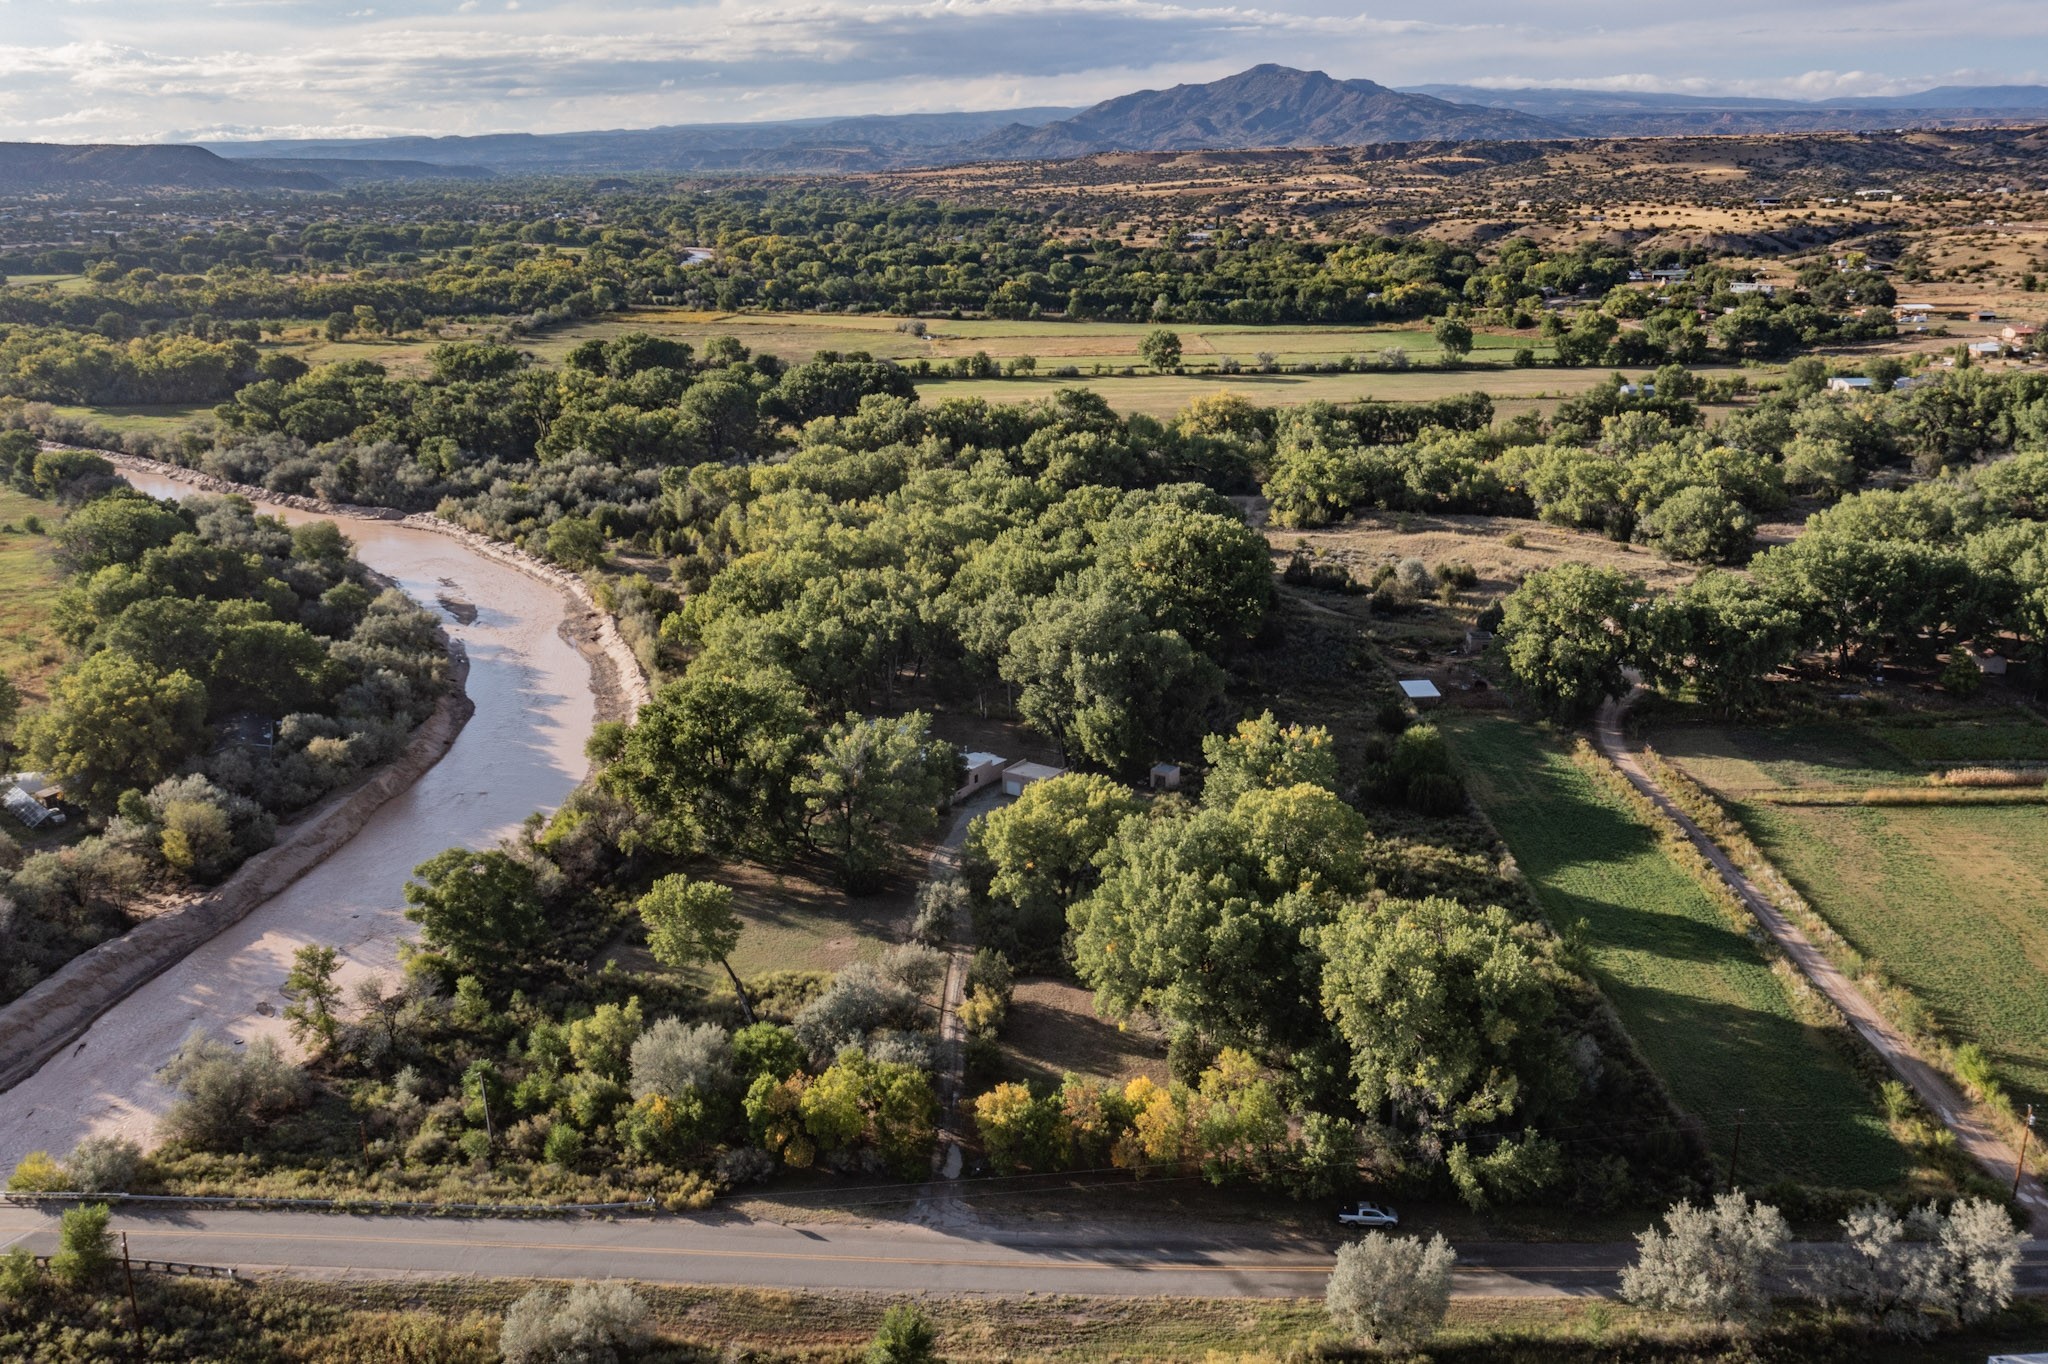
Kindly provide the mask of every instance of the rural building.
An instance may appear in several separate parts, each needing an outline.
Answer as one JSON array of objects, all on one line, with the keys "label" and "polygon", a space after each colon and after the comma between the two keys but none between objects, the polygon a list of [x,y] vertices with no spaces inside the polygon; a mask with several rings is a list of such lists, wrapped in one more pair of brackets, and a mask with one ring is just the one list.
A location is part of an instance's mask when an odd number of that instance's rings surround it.
[{"label": "rural building", "polygon": [[1672,283],[1683,282],[1689,278],[1690,269],[1682,268],[1653,269],[1650,273],[1651,280],[1657,282],[1667,282]]},{"label": "rural building", "polygon": [[0,806],[27,828],[36,829],[49,824],[62,824],[66,818],[63,813],[47,804],[58,796],[59,788],[48,782],[40,773],[25,772],[16,775],[0,794]]},{"label": "rural building", "polygon": [[1828,383],[1828,390],[1839,392],[1861,392],[1870,390],[1873,386],[1871,380],[1866,377],[1832,377]]},{"label": "rural building", "polygon": [[1398,685],[1407,699],[1419,707],[1435,703],[1441,699],[1441,693],[1434,683],[1425,679],[1406,679],[1400,681]]},{"label": "rural building", "polygon": [[1756,282],[1734,282],[1729,287],[1729,292],[1736,295],[1757,295],[1765,297],[1773,297],[1775,293],[1775,286],[1766,283]]},{"label": "rural building", "polygon": [[1149,778],[1151,790],[1178,790],[1182,780],[1182,769],[1179,764],[1167,763],[1154,764],[1150,771]]},{"label": "rural building", "polygon": [[2039,328],[2030,324],[2009,325],[2002,329],[2001,335],[2007,342],[2023,344],[2030,342],[2039,334]]},{"label": "rural building", "polygon": [[960,803],[1000,781],[1006,762],[1001,756],[986,752],[970,752],[964,755],[965,779],[963,785],[952,796],[953,803]]},{"label": "rural building", "polygon": [[1976,356],[1988,358],[1995,358],[2003,354],[2004,348],[2004,343],[1996,339],[1972,343],[1968,347],[1969,353]]},{"label": "rural building", "polygon": [[1001,778],[1002,791],[1007,796],[1019,796],[1026,787],[1036,782],[1063,775],[1066,769],[1023,760],[1013,765],[1003,772]]},{"label": "rural building", "polygon": [[1894,310],[1895,316],[1901,320],[1927,321],[1935,311],[1933,305],[1918,303],[1902,303],[1895,306]]}]

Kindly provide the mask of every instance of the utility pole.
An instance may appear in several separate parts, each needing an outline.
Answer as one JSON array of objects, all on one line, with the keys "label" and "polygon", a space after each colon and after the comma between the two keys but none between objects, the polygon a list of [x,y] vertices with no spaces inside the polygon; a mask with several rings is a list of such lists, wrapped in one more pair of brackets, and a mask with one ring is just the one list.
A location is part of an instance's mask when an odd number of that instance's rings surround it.
[{"label": "utility pole", "polygon": [[1736,1111],[1735,1127],[1727,1183],[1731,1191],[1737,1187],[1737,1170],[1743,1125],[1746,1109],[1739,1107]]},{"label": "utility pole", "polygon": [[2029,1103],[2022,1135],[2022,1141],[2016,1165],[2012,1190],[2009,1201],[2017,1201],[2021,1182],[2024,1176],[2028,1142],[2035,1120],[2034,1106]]},{"label": "utility pole", "polygon": [[136,1360],[141,1361],[145,1355],[137,1300],[130,1257],[127,1232],[123,1231],[121,1235],[122,1256],[127,1295],[130,1303],[134,1353]]}]

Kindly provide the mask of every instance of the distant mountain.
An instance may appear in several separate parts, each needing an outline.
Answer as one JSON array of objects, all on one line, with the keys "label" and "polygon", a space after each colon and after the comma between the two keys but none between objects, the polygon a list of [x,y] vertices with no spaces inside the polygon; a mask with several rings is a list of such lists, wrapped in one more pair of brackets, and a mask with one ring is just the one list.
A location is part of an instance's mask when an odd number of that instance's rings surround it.
[{"label": "distant mountain", "polygon": [[681,125],[638,130],[612,130],[570,133],[222,143],[207,146],[227,158],[296,159],[405,158],[430,164],[479,167],[497,174],[598,174],[728,172],[771,173],[891,168],[949,159],[938,149],[949,149],[1013,124],[1035,125],[1072,115],[1073,108],[1052,107],[984,112],[867,116],[740,124]]},{"label": "distant mountain", "polygon": [[1843,98],[1819,101],[1545,88],[1496,89],[1459,85],[1422,85],[1408,92],[1522,113],[1562,127],[1574,135],[1593,137],[1878,130],[1884,128],[2048,120],[2048,86],[1949,87],[1893,96]]},{"label": "distant mountain", "polygon": [[269,157],[221,158],[234,166],[296,176],[314,175],[334,186],[356,183],[452,179],[489,179],[494,173],[480,166],[385,158],[326,156],[275,156]]},{"label": "distant mountain", "polygon": [[1320,71],[1304,71],[1268,64],[1211,83],[1138,92],[1104,101],[1075,116],[1034,128],[1010,127],[960,149],[976,159],[1050,159],[1114,151],[1161,151],[1356,145],[1393,142],[1533,140],[1566,136],[1565,130],[1526,113],[1456,103],[1426,95],[1398,92],[1368,80],[1337,80]]},{"label": "distant mountain", "polygon": [[60,193],[94,189],[119,190],[332,189],[335,183],[309,169],[278,169],[227,160],[198,146],[170,145],[0,143],[0,193]]}]

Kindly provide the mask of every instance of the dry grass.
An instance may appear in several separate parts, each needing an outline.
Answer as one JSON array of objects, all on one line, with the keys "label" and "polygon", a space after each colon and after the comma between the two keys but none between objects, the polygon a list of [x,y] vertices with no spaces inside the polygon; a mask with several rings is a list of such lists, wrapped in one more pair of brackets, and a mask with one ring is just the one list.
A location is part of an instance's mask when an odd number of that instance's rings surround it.
[{"label": "dry grass", "polygon": [[1054,1083],[1067,1073],[1120,1084],[1141,1075],[1162,1083],[1166,1080],[1166,1038],[1162,1029],[1140,1022],[1121,1024],[1097,1016],[1090,992],[1074,984],[1047,978],[1029,978],[1018,982],[1000,1040],[1005,1073],[1012,1079]]},{"label": "dry grass", "polygon": [[64,652],[49,628],[49,611],[61,585],[61,575],[53,562],[51,538],[26,531],[27,518],[39,517],[47,532],[63,520],[64,508],[0,487],[0,674],[18,686],[25,701],[41,702],[47,680],[62,662]]}]

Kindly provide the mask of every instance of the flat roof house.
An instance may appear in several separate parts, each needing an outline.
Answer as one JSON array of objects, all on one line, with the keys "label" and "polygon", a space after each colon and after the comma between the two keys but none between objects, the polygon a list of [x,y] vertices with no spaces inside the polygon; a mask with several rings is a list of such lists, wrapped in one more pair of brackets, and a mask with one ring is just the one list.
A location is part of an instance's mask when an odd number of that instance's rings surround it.
[{"label": "flat roof house", "polygon": [[1013,797],[1020,795],[1026,787],[1036,782],[1063,775],[1067,769],[1023,760],[1011,766],[1003,772],[1001,779],[1003,794]]}]

